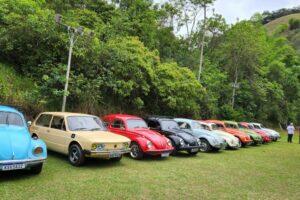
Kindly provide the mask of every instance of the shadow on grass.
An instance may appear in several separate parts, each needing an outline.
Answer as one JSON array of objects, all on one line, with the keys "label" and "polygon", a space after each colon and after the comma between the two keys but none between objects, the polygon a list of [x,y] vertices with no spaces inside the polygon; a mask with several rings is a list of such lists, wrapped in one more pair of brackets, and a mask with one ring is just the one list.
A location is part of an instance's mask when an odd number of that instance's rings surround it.
[{"label": "shadow on grass", "polygon": [[86,158],[85,162],[82,166],[78,167],[73,166],[69,163],[68,158],[68,156],[56,152],[50,151],[48,151],[48,157],[51,159],[55,158],[56,162],[59,160],[59,162],[63,162],[64,165],[68,165],[65,167],[70,167],[78,170],[79,169],[86,169],[103,168],[120,167],[125,166],[122,161],[123,161],[124,157],[119,161],[109,160],[111,159],[95,158]]},{"label": "shadow on grass", "polygon": [[0,172],[0,183],[3,182],[11,181],[15,181],[24,179],[28,179],[33,178],[37,176],[40,176],[38,175],[33,174],[29,171],[31,170],[18,170],[14,171],[10,171]]}]

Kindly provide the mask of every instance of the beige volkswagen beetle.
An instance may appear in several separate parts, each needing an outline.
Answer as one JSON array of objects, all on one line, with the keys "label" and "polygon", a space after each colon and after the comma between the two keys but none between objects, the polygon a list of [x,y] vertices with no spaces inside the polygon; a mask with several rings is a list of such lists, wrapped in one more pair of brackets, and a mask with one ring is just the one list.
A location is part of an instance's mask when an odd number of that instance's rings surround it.
[{"label": "beige volkswagen beetle", "polygon": [[67,155],[68,155],[70,163],[75,166],[79,166],[83,164],[86,157],[91,157],[111,159],[116,161],[120,161],[124,153],[130,152],[130,140],[127,138],[107,131],[101,120],[98,117],[91,115],[75,113],[57,112],[46,112],[39,114],[30,127],[30,131],[33,137],[37,137],[43,139],[47,145],[47,149],[54,151]]}]

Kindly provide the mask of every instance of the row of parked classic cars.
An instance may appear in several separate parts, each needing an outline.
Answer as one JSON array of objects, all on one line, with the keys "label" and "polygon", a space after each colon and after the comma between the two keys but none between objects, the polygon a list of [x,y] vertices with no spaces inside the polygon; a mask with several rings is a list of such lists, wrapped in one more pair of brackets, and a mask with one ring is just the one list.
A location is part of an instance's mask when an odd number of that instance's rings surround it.
[{"label": "row of parked classic cars", "polygon": [[110,159],[116,161],[120,161],[124,154],[128,154],[134,159],[142,159],[145,155],[165,157],[176,154],[181,151],[184,151],[191,155],[195,155],[199,152],[219,151],[225,149],[238,149],[241,147],[249,145],[258,145],[278,140],[280,136],[278,132],[264,127],[258,123],[254,123],[212,120],[196,120],[181,118],[175,118],[164,116],[150,116],[143,119],[139,117],[125,114],[113,114],[105,116],[101,119],[96,116],[76,113],[56,112],[46,112],[39,114],[33,122],[26,122],[22,113],[14,108],[6,106],[0,106],[0,171],[8,171],[13,170],[28,169],[35,174],[39,174],[42,170],[43,164],[47,157],[47,149],[64,154],[68,157],[70,164],[77,166],[82,165],[87,157]]}]

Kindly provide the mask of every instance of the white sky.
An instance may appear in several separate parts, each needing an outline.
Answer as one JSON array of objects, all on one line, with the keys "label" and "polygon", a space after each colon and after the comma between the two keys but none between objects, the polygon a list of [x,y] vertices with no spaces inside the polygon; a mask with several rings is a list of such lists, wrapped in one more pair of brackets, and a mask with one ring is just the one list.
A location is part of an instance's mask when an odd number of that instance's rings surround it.
[{"label": "white sky", "polygon": [[[215,9],[216,13],[220,14],[225,18],[227,23],[234,23],[238,20],[236,19],[239,18],[239,20],[248,19],[256,12],[271,11],[277,10],[283,8],[289,8],[293,7],[298,6],[300,5],[300,0],[216,0],[213,7]],[[166,0],[154,0],[155,3],[161,3],[166,2]]]},{"label": "white sky", "polygon": [[254,13],[266,11],[266,10],[271,11],[277,10],[283,8],[289,8],[293,7],[298,6],[300,5],[300,0],[216,0],[213,7],[215,8],[216,13],[222,14],[225,19],[226,19],[227,23],[235,23],[238,17],[241,20],[245,19],[249,19]]}]

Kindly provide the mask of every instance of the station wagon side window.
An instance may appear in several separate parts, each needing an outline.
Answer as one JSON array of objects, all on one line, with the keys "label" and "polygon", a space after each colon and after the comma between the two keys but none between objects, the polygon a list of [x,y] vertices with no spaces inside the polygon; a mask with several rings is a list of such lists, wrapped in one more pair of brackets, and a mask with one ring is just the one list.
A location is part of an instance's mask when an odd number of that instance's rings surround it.
[{"label": "station wagon side window", "polygon": [[52,115],[44,114],[42,114],[38,119],[36,122],[37,127],[38,126],[49,127],[51,119],[52,119]]},{"label": "station wagon side window", "polygon": [[114,128],[123,129],[125,129],[125,126],[122,120],[118,119],[115,119],[112,124],[111,126]]},{"label": "station wagon side window", "polygon": [[51,128],[65,131],[66,129],[65,124],[64,117],[57,116],[53,116],[53,118],[51,124]]}]

